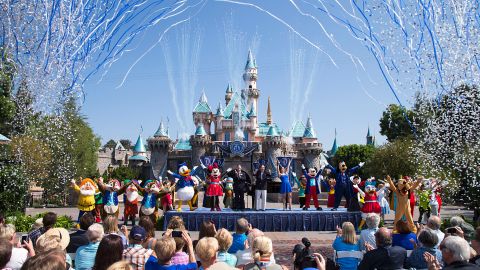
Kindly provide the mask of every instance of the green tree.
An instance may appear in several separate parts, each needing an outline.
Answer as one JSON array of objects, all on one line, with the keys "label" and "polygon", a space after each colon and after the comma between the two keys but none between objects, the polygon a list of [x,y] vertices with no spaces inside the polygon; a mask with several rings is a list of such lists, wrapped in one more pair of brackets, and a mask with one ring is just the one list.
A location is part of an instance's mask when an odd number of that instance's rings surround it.
[{"label": "green tree", "polygon": [[376,178],[383,179],[387,174],[398,180],[401,176],[413,176],[417,174],[418,168],[415,158],[415,153],[413,149],[413,143],[412,139],[406,138],[402,138],[386,144],[374,150],[375,151],[365,165],[364,170],[369,176],[375,176]]},{"label": "green tree", "polygon": [[0,134],[10,136],[12,131],[12,122],[14,118],[15,112],[15,104],[12,99],[13,85],[13,80],[15,73],[15,66],[6,53],[4,49],[0,47]]},{"label": "green tree", "polygon": [[[141,172],[137,169],[126,166],[121,166],[116,168],[111,172],[110,178],[118,179],[118,180],[122,181],[126,179],[139,179],[140,173]],[[106,170],[102,176],[102,177],[106,179],[108,178],[108,173]]]},{"label": "green tree", "polygon": [[[332,159],[332,164],[336,169],[340,161],[345,161],[345,162],[349,168],[356,166],[361,162],[367,162],[373,154],[375,150],[375,147],[371,145],[366,145],[350,144],[352,145],[347,145],[339,147],[335,155]],[[368,176],[364,174],[364,169],[359,170],[359,175],[363,178]]]},{"label": "green tree", "polygon": [[[414,120],[414,112],[398,105],[394,104],[390,104],[388,108],[384,111],[380,120],[380,134],[385,135],[390,143],[398,138],[411,137],[413,133],[412,128],[409,123],[410,122],[413,126]],[[408,117],[408,121],[407,121],[406,117]]]},{"label": "green tree", "polygon": [[133,148],[132,143],[132,141],[128,139],[121,139],[120,142],[125,148],[126,149],[128,150]]},{"label": "green tree", "polygon": [[116,141],[112,139],[111,139],[102,147],[105,148],[114,148],[116,145]]}]

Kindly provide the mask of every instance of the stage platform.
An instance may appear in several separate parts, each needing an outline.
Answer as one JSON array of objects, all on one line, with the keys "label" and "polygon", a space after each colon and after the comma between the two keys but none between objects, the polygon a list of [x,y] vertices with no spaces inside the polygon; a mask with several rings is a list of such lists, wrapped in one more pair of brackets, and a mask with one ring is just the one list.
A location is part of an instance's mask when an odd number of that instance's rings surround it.
[{"label": "stage platform", "polygon": [[266,232],[307,231],[335,231],[337,225],[339,226],[346,221],[351,221],[356,228],[361,220],[361,212],[347,212],[344,208],[334,211],[325,207],[323,211],[317,211],[312,208],[308,211],[304,211],[298,208],[291,211],[285,211],[277,209],[268,209],[265,211],[254,211],[250,209],[243,211],[234,211],[230,209],[224,209],[219,212],[204,208],[200,208],[194,211],[189,211],[185,208],[183,212],[169,211],[165,214],[164,229],[165,230],[170,219],[174,216],[179,216],[183,218],[186,228],[191,231],[198,231],[202,222],[206,220],[212,220],[215,224],[217,228],[225,228],[233,232],[236,219],[243,217],[247,219],[254,227]]}]

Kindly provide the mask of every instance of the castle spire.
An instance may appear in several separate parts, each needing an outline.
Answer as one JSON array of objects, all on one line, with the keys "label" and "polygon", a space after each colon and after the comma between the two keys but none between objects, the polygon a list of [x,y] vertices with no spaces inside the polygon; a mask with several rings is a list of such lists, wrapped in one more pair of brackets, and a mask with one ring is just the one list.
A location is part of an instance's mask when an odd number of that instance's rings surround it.
[{"label": "castle spire", "polygon": [[249,50],[248,55],[247,62],[245,68],[245,70],[249,69],[256,68],[256,63],[252,53],[251,50]]},{"label": "castle spire", "polygon": [[308,138],[316,138],[316,135],[314,130],[313,125],[310,114],[307,119],[307,121],[305,129],[303,136],[303,137]]},{"label": "castle spire", "polygon": [[272,124],[272,115],[271,110],[270,97],[268,97],[267,113],[267,124],[270,125]]},{"label": "castle spire", "polygon": [[208,103],[208,101],[204,90],[202,90],[202,93],[199,100],[200,103]]},{"label": "castle spire", "polygon": [[331,151],[330,152],[330,156],[334,156],[336,153],[338,149],[336,138],[337,134],[336,129],[335,130],[335,136]]},{"label": "castle spire", "polygon": [[155,131],[154,137],[169,137],[168,133],[168,129],[166,128],[165,127],[163,120],[161,120],[159,127],[156,132]]}]

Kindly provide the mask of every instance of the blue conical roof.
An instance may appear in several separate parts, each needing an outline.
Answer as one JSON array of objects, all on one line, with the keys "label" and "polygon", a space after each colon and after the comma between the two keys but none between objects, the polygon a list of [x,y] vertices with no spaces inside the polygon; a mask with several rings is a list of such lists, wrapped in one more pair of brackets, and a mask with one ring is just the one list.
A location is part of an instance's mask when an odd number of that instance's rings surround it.
[{"label": "blue conical roof", "polygon": [[161,121],[159,127],[156,132],[155,131],[154,137],[169,137],[168,132],[168,131],[165,127],[163,121]]},{"label": "blue conical roof", "polygon": [[370,129],[368,126],[367,137],[370,137],[371,136]]},{"label": "blue conical roof", "polygon": [[208,105],[208,101],[205,92],[203,91],[201,96],[200,97],[199,101],[195,107],[193,111],[195,113],[210,113],[212,112],[210,106]]},{"label": "blue conical roof", "polygon": [[256,62],[251,51],[252,50],[249,50],[248,55],[247,63],[246,64],[245,69],[256,68]]},{"label": "blue conical roof", "polygon": [[279,134],[276,129],[273,125],[270,125],[269,129],[266,135],[267,136],[273,137],[275,136],[279,136]]},{"label": "blue conical roof", "polygon": [[221,103],[219,102],[217,109],[216,116],[223,116],[223,107]]},{"label": "blue conical roof", "polygon": [[230,83],[229,83],[226,90],[226,93],[233,93],[233,89]]},{"label": "blue conical roof", "polygon": [[314,130],[312,121],[310,115],[307,120],[306,126],[305,129],[303,136],[303,137],[308,138],[316,138],[316,135]]},{"label": "blue conical roof", "polygon": [[330,152],[330,156],[334,156],[338,149],[337,143],[336,141],[336,137],[335,137],[332,147],[332,148]]},{"label": "blue conical roof", "polygon": [[202,124],[201,124],[199,125],[198,126],[196,130],[195,133],[196,136],[203,136],[207,135],[207,134]]},{"label": "blue conical roof", "polygon": [[142,135],[139,135],[133,150],[134,153],[144,153],[146,152],[145,143],[144,145],[143,140],[141,136]]}]

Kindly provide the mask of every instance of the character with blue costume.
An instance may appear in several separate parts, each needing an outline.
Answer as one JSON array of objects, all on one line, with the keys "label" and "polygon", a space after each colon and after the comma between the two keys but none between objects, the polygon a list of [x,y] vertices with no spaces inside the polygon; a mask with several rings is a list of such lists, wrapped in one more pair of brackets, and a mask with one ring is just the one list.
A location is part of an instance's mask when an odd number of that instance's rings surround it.
[{"label": "character with blue costume", "polygon": [[194,186],[195,186],[199,183],[199,179],[195,176],[190,175],[191,170],[188,168],[185,162],[178,165],[178,174],[172,172],[169,170],[167,172],[175,178],[178,179],[176,183],[176,193],[178,200],[178,204],[177,211],[180,212],[183,210],[181,208],[183,201],[187,201],[191,211],[195,210],[193,206],[193,202],[195,194]]},{"label": "character with blue costume", "polygon": [[302,164],[302,168],[304,175],[307,179],[305,191],[306,196],[305,203],[303,210],[308,210],[310,206],[310,201],[312,197],[314,204],[317,210],[321,211],[322,209],[319,205],[318,199],[318,195],[320,192],[320,187],[319,182],[322,182],[323,178],[322,175],[323,169],[319,169],[318,173],[316,168],[309,168],[307,173],[306,167]]},{"label": "character with blue costume", "polygon": [[292,190],[291,185],[289,179],[289,175],[291,159],[290,159],[286,168],[281,166],[282,165],[278,164],[277,169],[281,183],[280,190],[280,194],[285,194],[285,196],[283,200],[283,210],[287,210],[287,202],[288,204],[288,209],[291,210],[292,204]]},{"label": "character with blue costume", "polygon": [[158,216],[158,210],[157,201],[158,195],[160,191],[160,186],[156,181],[152,180],[146,180],[143,187],[140,186],[137,181],[132,181],[132,182],[142,194],[143,198],[141,202],[141,207],[139,213],[140,217],[145,216],[149,217],[153,224],[157,224],[156,223]]},{"label": "character with blue costume", "polygon": [[338,165],[338,169],[336,169],[328,163],[326,164],[326,168],[329,168],[334,175],[336,180],[335,189],[335,200],[334,207],[331,211],[337,210],[340,204],[342,197],[345,197],[346,202],[347,209],[350,203],[350,199],[353,194],[353,187],[350,178],[352,174],[357,172],[359,168],[361,168],[364,164],[364,162],[360,162],[358,166],[348,169],[346,163],[342,160]]},{"label": "character with blue costume", "polygon": [[[100,191],[101,191],[103,195],[104,211],[106,215],[115,215],[117,218],[119,214],[118,200],[118,196],[123,194],[127,187],[120,187],[120,182],[116,179],[110,179],[107,184],[103,184],[103,179],[101,176],[98,181],[98,187]],[[102,218],[104,219],[106,217],[106,216]]]}]

